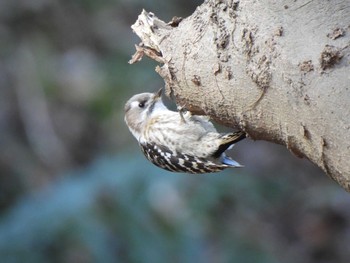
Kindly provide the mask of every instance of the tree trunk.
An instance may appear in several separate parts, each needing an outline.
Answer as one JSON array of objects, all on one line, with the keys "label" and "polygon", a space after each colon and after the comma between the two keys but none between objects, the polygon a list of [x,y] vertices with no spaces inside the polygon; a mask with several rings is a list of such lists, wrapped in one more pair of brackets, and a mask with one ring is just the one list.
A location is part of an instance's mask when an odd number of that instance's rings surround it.
[{"label": "tree trunk", "polygon": [[166,24],[151,13],[143,11],[136,22],[132,27],[142,41],[130,63],[138,61],[145,54],[161,63],[156,70],[165,79],[167,94],[175,98],[177,103],[196,114],[210,115],[216,122],[243,130],[254,140],[266,140],[284,145],[297,156],[305,157],[320,167],[346,190],[350,191],[350,33],[350,0],[319,1],[305,0],[300,1],[244,0],[239,1],[227,0],[210,0],[204,2],[191,16],[183,20],[176,18]]}]

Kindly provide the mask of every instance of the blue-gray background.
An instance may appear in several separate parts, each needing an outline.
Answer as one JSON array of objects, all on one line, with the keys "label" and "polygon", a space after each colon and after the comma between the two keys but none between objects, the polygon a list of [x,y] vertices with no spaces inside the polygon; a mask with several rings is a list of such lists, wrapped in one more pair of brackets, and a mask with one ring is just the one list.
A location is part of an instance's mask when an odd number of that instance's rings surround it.
[{"label": "blue-gray background", "polygon": [[294,156],[283,147],[267,143],[247,140],[236,146],[231,154],[247,167],[210,175],[196,175],[174,174],[161,170],[146,161],[123,121],[123,107],[126,100],[135,93],[154,91],[163,86],[163,81],[154,71],[155,63],[146,58],[135,66],[127,63],[134,51],[134,47],[139,41],[130,28],[143,8],[168,21],[174,16],[186,17],[192,13],[201,1],[83,0],[68,1],[48,0],[1,0],[0,5],[0,262],[232,262],[348,262],[350,254],[349,243],[350,197],[315,166]]}]

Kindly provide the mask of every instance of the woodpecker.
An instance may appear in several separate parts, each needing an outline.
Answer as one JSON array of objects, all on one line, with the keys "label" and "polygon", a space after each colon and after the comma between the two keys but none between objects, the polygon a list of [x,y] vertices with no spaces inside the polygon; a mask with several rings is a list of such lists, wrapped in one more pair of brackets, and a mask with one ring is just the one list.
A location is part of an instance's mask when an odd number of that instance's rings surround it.
[{"label": "woodpecker", "polygon": [[135,95],[129,99],[125,105],[125,121],[130,131],[137,140],[143,153],[149,161],[159,167],[172,172],[182,172],[186,173],[197,174],[217,172],[227,168],[238,167],[243,167],[239,163],[226,156],[225,151],[230,148],[236,143],[246,137],[245,133],[241,131],[229,133],[218,133],[214,126],[206,116],[201,116],[193,115],[188,111],[184,113],[182,109],[178,112],[169,110],[163,103],[161,96],[162,88],[157,93],[143,93]]}]

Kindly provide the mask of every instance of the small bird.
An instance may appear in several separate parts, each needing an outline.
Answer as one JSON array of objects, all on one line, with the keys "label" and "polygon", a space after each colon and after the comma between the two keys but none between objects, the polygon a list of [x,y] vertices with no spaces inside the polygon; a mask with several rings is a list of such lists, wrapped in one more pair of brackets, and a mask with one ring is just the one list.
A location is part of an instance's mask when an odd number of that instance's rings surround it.
[{"label": "small bird", "polygon": [[135,95],[126,102],[125,109],[125,121],[130,131],[137,140],[146,158],[154,164],[166,170],[174,172],[181,172],[197,174],[217,172],[229,167],[243,167],[239,163],[226,156],[225,151],[231,147],[235,143],[245,138],[246,134],[241,131],[223,134],[218,132],[206,116],[200,116],[192,115],[188,110],[185,114],[182,109],[178,112],[169,110],[163,103],[161,98],[162,88],[157,93],[143,93]]}]

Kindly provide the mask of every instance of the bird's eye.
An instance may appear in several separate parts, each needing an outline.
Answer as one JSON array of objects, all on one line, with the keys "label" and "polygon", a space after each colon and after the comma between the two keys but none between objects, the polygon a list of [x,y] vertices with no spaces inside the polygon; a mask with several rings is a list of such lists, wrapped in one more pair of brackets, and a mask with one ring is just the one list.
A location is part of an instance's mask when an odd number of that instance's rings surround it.
[{"label": "bird's eye", "polygon": [[144,108],[145,104],[144,102],[140,102],[138,106],[141,108]]}]

